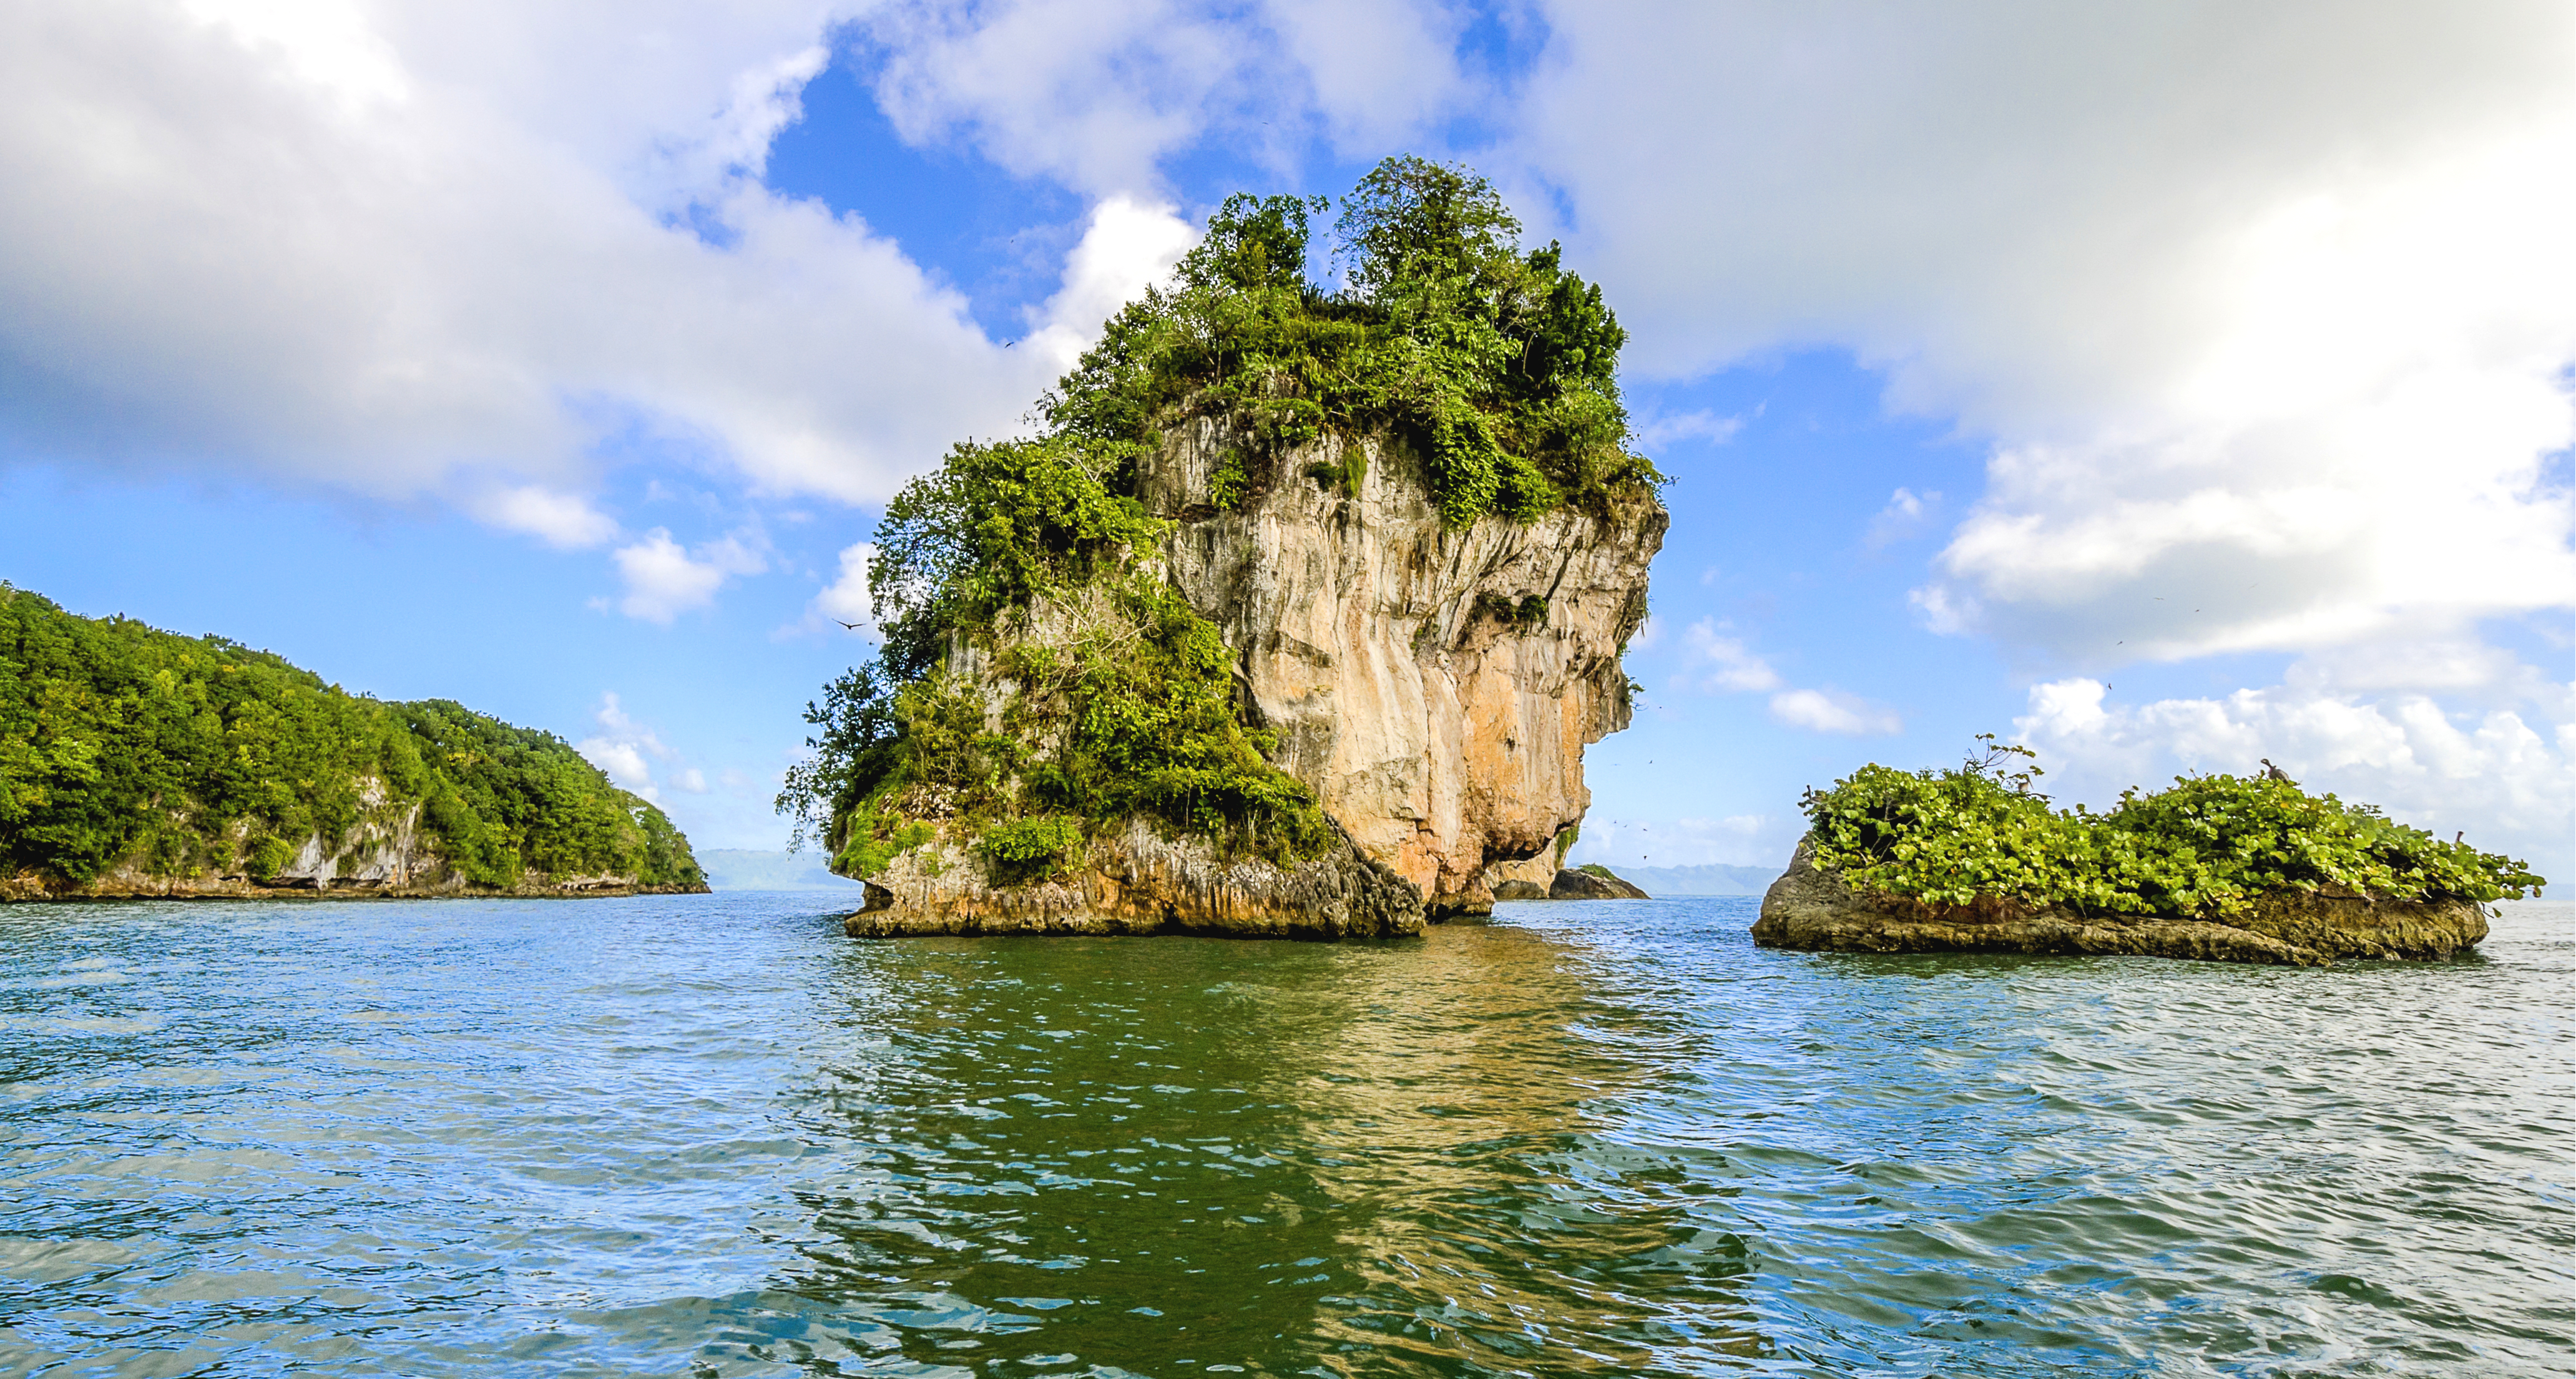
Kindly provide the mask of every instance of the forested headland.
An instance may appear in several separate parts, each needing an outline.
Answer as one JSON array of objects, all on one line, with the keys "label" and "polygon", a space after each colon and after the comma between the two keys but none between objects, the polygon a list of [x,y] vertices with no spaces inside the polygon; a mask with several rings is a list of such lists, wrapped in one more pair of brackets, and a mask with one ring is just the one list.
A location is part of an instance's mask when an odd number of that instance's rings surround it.
[{"label": "forested headland", "polygon": [[68,894],[209,894],[278,887],[420,893],[545,893],[607,890],[702,890],[705,881],[685,839],[657,807],[616,785],[557,735],[513,726],[449,701],[388,702],[349,693],[275,655],[216,636],[184,637],[125,617],[81,618],[39,595],[0,583],[0,892],[26,899]]}]

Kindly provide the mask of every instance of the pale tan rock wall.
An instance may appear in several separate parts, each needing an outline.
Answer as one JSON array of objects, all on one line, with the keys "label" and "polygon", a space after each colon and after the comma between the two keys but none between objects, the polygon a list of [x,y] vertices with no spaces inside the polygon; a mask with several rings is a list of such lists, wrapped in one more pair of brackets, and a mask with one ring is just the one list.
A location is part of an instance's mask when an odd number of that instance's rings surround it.
[{"label": "pale tan rock wall", "polygon": [[[1647,569],[1669,520],[1652,500],[1632,500],[1608,517],[1562,508],[1525,525],[1490,516],[1458,531],[1444,527],[1417,458],[1384,440],[1329,437],[1267,465],[1247,457],[1251,492],[1230,512],[1212,506],[1210,481],[1235,437],[1214,421],[1183,427],[1145,466],[1143,489],[1156,513],[1180,521],[1163,554],[1171,580],[1239,653],[1245,695],[1282,742],[1279,764],[1317,789],[1323,806],[1367,855],[1421,888],[1435,914],[1489,910],[1488,866],[1537,857],[1588,807],[1582,749],[1630,722],[1629,685],[1619,655],[1644,618]],[[1533,596],[1547,600],[1543,621],[1497,618],[1485,595],[1517,607]],[[1356,446],[1366,467],[1355,494],[1312,471],[1342,468]]]}]

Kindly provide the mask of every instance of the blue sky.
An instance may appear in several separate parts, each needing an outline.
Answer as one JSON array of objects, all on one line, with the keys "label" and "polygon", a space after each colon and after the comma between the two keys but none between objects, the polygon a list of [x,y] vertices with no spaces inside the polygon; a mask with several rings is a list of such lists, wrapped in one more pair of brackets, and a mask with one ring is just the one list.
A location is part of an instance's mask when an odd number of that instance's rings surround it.
[{"label": "blue sky", "polygon": [[1630,673],[1647,688],[1636,726],[1592,749],[1589,859],[1777,863],[1797,836],[1796,797],[1866,761],[1937,765],[1985,730],[2032,742],[2068,799],[2273,757],[2307,781],[2566,870],[2576,826],[2568,488],[2576,201],[2560,175],[2576,139],[2563,8],[2501,4],[2348,21],[2332,6],[2282,8],[2269,29],[2189,8],[2088,19],[1965,3],[1856,28],[1766,9],[1114,4],[650,6],[609,17],[482,6],[244,4],[105,3],[0,31],[0,160],[22,190],[1,218],[0,577],[86,612],[238,637],[381,697],[446,697],[563,735],[667,807],[701,847],[778,845],[769,797],[802,738],[801,705],[857,654],[843,561],[893,489],[956,438],[1007,431],[1104,312],[1170,261],[1209,206],[1234,189],[1336,194],[1387,152],[1462,158],[1490,174],[1632,327],[1625,387],[1675,517]]}]

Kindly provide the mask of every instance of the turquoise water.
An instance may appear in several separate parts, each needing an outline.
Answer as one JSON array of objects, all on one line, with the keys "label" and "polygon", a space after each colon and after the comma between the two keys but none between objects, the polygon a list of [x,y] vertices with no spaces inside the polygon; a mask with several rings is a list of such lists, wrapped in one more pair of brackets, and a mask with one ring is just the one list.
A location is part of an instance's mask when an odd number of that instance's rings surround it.
[{"label": "turquoise water", "polygon": [[0,1376],[145,1375],[2547,1375],[2576,1367],[2567,1006],[2576,947],[2566,906],[2517,907],[2473,960],[2296,971],[2119,959],[1879,958],[1754,950],[1747,900],[1532,905],[1401,944],[1332,946],[1188,939],[849,941],[810,894],[574,902],[104,905],[0,908]]}]

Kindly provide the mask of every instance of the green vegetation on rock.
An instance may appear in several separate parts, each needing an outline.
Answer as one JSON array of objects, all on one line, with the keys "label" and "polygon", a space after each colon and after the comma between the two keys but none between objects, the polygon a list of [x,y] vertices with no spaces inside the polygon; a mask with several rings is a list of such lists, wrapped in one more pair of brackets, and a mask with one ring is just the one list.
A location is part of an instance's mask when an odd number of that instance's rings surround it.
[{"label": "green vegetation on rock", "polygon": [[[1385,160],[1341,202],[1336,252],[1347,286],[1332,292],[1305,277],[1310,215],[1326,208],[1322,198],[1233,196],[1223,204],[1167,289],[1153,288],[1109,321],[1100,342],[1042,405],[1052,431],[1090,445],[1114,467],[1148,451],[1171,424],[1194,415],[1221,418],[1271,459],[1323,435],[1395,435],[1424,457],[1446,521],[1462,526],[1491,511],[1524,520],[1567,502],[1596,507],[1661,482],[1651,463],[1627,450],[1628,429],[1614,374],[1626,334],[1594,285],[1564,270],[1557,245],[1521,254],[1518,222],[1483,177],[1411,156]],[[1218,469],[1214,505],[1229,507],[1245,487],[1242,455]],[[1309,477],[1355,487],[1359,473],[1346,469]]]},{"label": "green vegetation on rock", "polygon": [[697,886],[703,879],[685,841],[657,808],[618,788],[559,737],[511,726],[443,700],[393,704],[348,694],[278,657],[218,637],[186,638],[124,618],[79,618],[40,596],[0,583],[0,876],[32,873],[77,885],[122,866],[163,878],[223,873],[270,879],[317,834],[328,844],[365,819],[392,817],[419,805],[419,824],[454,868],[475,886],[512,888],[526,875],[635,875],[646,886]]},{"label": "green vegetation on rock", "polygon": [[1991,897],[2035,907],[2062,906],[2084,915],[2143,915],[2219,919],[2243,916],[2259,896],[2286,891],[2356,895],[2382,899],[2491,901],[2537,891],[2545,882],[2517,861],[2391,821],[2375,808],[2307,794],[2289,780],[2222,775],[2178,777],[2171,788],[2148,795],[2132,789],[2107,813],[2056,809],[2032,788],[2040,770],[2016,763],[2031,752],[1981,735],[1982,752],[1956,769],[1908,772],[1873,764],[1804,799],[1815,865],[1839,872],[1857,891],[1910,898],[1934,906],[1967,906]]},{"label": "green vegetation on rock", "polygon": [[[1319,853],[1330,835],[1310,790],[1265,760],[1273,741],[1243,724],[1233,698],[1229,654],[1216,628],[1134,563],[1164,529],[1132,498],[1110,494],[1082,447],[1051,440],[957,446],[942,471],[906,486],[881,524],[872,586],[887,642],[877,661],[845,673],[807,713],[815,755],[791,770],[779,805],[822,830],[838,871],[864,877],[930,837],[924,817],[963,819],[1001,875],[1026,880],[1050,874],[1078,854],[1084,833],[1141,815],[1282,863]],[[977,688],[947,663],[952,638],[988,657],[1013,689],[1008,703],[988,705]]]},{"label": "green vegetation on rock", "polygon": [[[1232,651],[1146,561],[1170,527],[1140,501],[1139,464],[1179,424],[1217,419],[1231,439],[1211,473],[1210,506],[1230,510],[1278,474],[1288,452],[1326,436],[1391,439],[1421,455],[1445,522],[1460,527],[1489,514],[1524,521],[1569,503],[1590,510],[1651,499],[1661,476],[1628,446],[1614,368],[1626,336],[1595,287],[1563,269],[1557,246],[1521,254],[1517,222],[1488,183],[1465,170],[1407,157],[1384,161],[1341,203],[1336,254],[1347,286],[1330,292],[1306,277],[1310,217],[1326,203],[1294,197],[1230,197],[1165,287],[1124,308],[1040,408],[1045,431],[1035,439],[955,445],[940,470],[909,483],[886,510],[868,573],[885,647],[807,706],[813,756],[790,771],[777,807],[823,837],[837,871],[865,877],[933,836],[926,819],[957,820],[1001,880],[1036,880],[1076,861],[1086,839],[1141,818],[1282,864],[1320,854],[1333,837],[1311,789],[1268,762],[1275,741],[1246,723],[1236,700]],[[1355,443],[1303,478],[1356,494],[1366,451]],[[1547,621],[1545,598],[1480,610],[1524,630]]]}]

